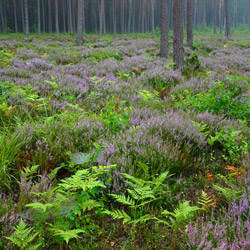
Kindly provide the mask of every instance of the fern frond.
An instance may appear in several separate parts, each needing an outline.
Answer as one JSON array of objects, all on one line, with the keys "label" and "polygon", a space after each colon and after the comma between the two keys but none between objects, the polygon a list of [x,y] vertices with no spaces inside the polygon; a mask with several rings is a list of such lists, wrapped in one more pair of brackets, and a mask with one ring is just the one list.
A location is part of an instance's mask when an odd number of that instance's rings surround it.
[{"label": "fern frond", "polygon": [[53,207],[53,204],[50,203],[44,204],[37,202],[33,203],[30,203],[25,205],[26,207],[30,207],[36,210],[43,210],[41,211],[45,212],[49,209]]},{"label": "fern frond", "polygon": [[128,223],[131,221],[131,217],[124,211],[122,210],[121,212],[120,210],[110,211],[107,210],[103,212],[106,214],[111,215],[113,219],[121,219],[123,220],[123,224]]},{"label": "fern frond", "polygon": [[88,210],[89,211],[95,208],[100,207],[101,207],[101,205],[98,201],[92,200],[86,200],[88,201],[84,201],[84,202],[81,206],[81,207],[83,210],[84,211]]},{"label": "fern frond", "polygon": [[9,237],[4,237],[9,240],[14,244],[16,245],[21,249],[30,249],[35,250],[42,244],[38,244],[31,246],[28,247],[38,234],[38,233],[31,234],[31,231],[34,229],[30,227],[26,228],[26,224],[24,223],[22,219],[21,219],[19,223],[16,227],[14,227],[15,232]]},{"label": "fern frond", "polygon": [[79,237],[78,234],[86,232],[84,230],[78,229],[64,231],[59,229],[53,229],[51,230],[55,230],[54,235],[62,237],[66,242],[68,244],[70,239],[77,238]]},{"label": "fern frond", "polygon": [[[135,220],[135,224],[140,223],[144,223],[150,220],[154,220],[157,218],[155,216],[150,214],[145,214],[147,215],[142,216],[139,218]],[[129,224],[133,223],[134,222],[130,222]]]},{"label": "fern frond", "polygon": [[127,205],[132,207],[135,206],[135,201],[130,197],[128,196],[127,198],[124,194],[120,195],[112,194],[110,195],[116,199],[116,200],[122,204]]},{"label": "fern frond", "polygon": [[226,199],[228,203],[232,202],[234,197],[238,198],[240,197],[242,193],[241,191],[237,191],[230,188],[223,188],[217,185],[213,185],[213,186],[215,189],[216,190],[222,193],[223,195]]}]

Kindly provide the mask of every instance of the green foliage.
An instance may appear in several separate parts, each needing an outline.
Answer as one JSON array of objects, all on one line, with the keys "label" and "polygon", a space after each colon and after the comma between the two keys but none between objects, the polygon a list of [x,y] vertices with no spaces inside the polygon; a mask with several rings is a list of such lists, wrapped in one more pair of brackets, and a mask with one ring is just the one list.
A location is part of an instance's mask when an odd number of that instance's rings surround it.
[{"label": "green foliage", "polygon": [[229,128],[222,128],[220,131],[216,132],[214,136],[210,135],[208,142],[211,146],[221,146],[223,149],[224,154],[221,156],[227,161],[231,161],[231,163],[236,164],[239,160],[242,155],[247,153],[249,149],[249,145],[241,130],[237,131],[231,126],[227,127]]},{"label": "green foliage", "polygon": [[201,197],[198,202],[198,204],[200,204],[203,210],[205,210],[207,212],[211,206],[211,205],[213,202],[213,200],[206,192],[202,191]]},{"label": "green foliage", "polygon": [[163,189],[165,180],[171,176],[166,172],[155,178],[153,181],[145,181],[141,179],[131,176],[127,174],[123,174],[126,179],[130,187],[127,190],[129,194],[127,196],[123,194],[119,195],[115,194],[110,195],[118,202],[128,207],[130,211],[130,215],[123,210],[118,210],[110,211],[106,210],[104,213],[111,215],[115,219],[119,219],[123,220],[123,224],[132,224],[133,229],[132,233],[133,245],[134,250],[135,248],[135,244],[136,228],[137,224],[145,224],[147,221],[157,219],[154,215],[145,210],[148,205],[159,199],[163,195],[167,195],[168,191]]},{"label": "green foliage", "polygon": [[192,109],[199,112],[203,112],[208,111],[214,114],[222,114],[226,117],[231,117],[250,121],[250,108],[248,104],[249,96],[247,92],[249,88],[249,83],[250,79],[246,77],[233,76],[232,78],[227,77],[224,82],[220,81],[214,83],[213,87],[204,93],[195,94],[195,95],[187,90],[188,95],[180,101],[176,103],[179,107]]},{"label": "green foliage", "polygon": [[[79,233],[90,234],[92,230],[98,229],[98,227],[91,218],[90,214],[84,212],[96,210],[96,216],[102,210],[97,210],[103,208],[103,203],[98,200],[99,192],[100,188],[105,188],[105,186],[99,179],[98,177],[115,166],[107,166],[103,167],[99,166],[88,169],[78,170],[75,174],[70,177],[63,179],[58,185],[44,193],[31,193],[37,196],[39,201],[28,204],[25,206],[34,209],[37,227],[42,234],[46,233],[50,234],[52,231],[52,237],[57,238],[58,235],[67,242],[72,238],[76,238]],[[49,227],[44,227],[44,225],[49,225]]]},{"label": "green foliage", "polygon": [[15,132],[12,134],[8,133],[7,129],[2,131],[0,133],[0,187],[6,186],[9,190],[11,190],[10,183],[13,176],[13,171],[11,171],[11,167],[12,165],[16,160],[19,154],[21,148],[25,143],[25,136],[21,133]]},{"label": "green foliage", "polygon": [[137,92],[141,95],[141,96],[144,102],[148,102],[157,103],[158,105],[159,101],[159,93],[158,91],[154,91],[154,94],[153,94],[150,92],[146,90],[141,90]]},{"label": "green foliage", "polygon": [[199,61],[199,56],[197,54],[193,53],[191,53],[187,59],[186,57],[186,63],[187,67],[192,68],[196,70],[200,68],[201,64],[200,59]]},{"label": "green foliage", "polygon": [[235,190],[231,188],[224,188],[220,186],[214,184],[213,186],[215,190],[222,194],[225,198],[228,204],[229,204],[236,200],[237,199],[238,199],[242,196],[242,192],[240,191]]},{"label": "green foliage", "polygon": [[125,103],[114,97],[112,99],[105,103],[105,110],[101,110],[100,117],[101,119],[107,127],[109,127],[112,132],[116,133],[120,131],[123,127],[127,128],[129,127],[131,122],[130,123],[129,115],[131,111],[129,108],[124,108],[123,105]]},{"label": "green foliage", "polygon": [[83,233],[84,233],[84,230],[77,229],[64,231],[56,228],[52,228],[51,230],[52,230],[54,235],[59,236],[64,240],[68,244],[70,239],[78,238],[79,237],[78,234]]},{"label": "green foliage", "polygon": [[119,60],[117,61],[123,60],[124,57],[122,56],[122,52],[113,52],[110,50],[105,50],[101,49],[96,52],[91,54],[88,58],[89,61],[93,61],[97,63],[98,62],[102,61],[106,59],[112,59]]},{"label": "green foliage", "polygon": [[31,242],[37,237],[38,233],[34,233],[34,234],[31,233],[33,229],[33,228],[30,227],[26,228],[26,224],[24,223],[22,219],[21,219],[19,223],[16,227],[14,227],[15,232],[9,237],[4,237],[7,239],[11,241],[11,242],[22,250],[24,249],[27,250],[34,250],[38,249],[41,244],[42,243],[39,243],[35,244]]},{"label": "green foliage", "polygon": [[0,68],[7,68],[11,66],[13,62],[13,58],[15,57],[15,53],[10,50],[6,50],[6,49],[4,50],[0,48]]}]

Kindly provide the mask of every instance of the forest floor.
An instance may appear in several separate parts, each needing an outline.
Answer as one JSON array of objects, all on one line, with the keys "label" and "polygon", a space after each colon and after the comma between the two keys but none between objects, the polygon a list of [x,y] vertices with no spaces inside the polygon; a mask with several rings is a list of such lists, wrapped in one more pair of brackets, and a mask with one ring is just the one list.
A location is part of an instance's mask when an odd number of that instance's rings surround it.
[{"label": "forest floor", "polygon": [[196,34],[193,47],[185,47],[185,68],[180,71],[173,65],[172,33],[170,37],[169,59],[159,58],[159,37],[153,38],[149,35],[108,35],[101,39],[94,35],[85,35],[83,46],[77,46],[75,36],[65,35],[31,35],[27,37],[21,35],[1,35],[0,44],[0,249],[58,249],[250,249],[250,194],[249,156],[250,144],[250,96],[249,92],[250,76],[250,35],[238,34],[228,41],[221,36]]}]

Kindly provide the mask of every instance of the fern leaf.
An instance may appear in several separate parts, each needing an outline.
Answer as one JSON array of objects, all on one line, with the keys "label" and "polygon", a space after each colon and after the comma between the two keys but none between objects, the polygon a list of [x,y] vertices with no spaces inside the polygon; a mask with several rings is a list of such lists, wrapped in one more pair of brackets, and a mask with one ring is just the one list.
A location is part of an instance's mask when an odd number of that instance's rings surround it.
[{"label": "fern leaf", "polygon": [[37,202],[33,203],[30,203],[24,206],[29,207],[30,207],[36,210],[43,210],[41,211],[45,212],[49,209],[53,207],[53,204],[50,203],[44,204]]},{"label": "fern leaf", "polygon": [[124,194],[122,195],[111,194],[112,198],[113,197],[119,202],[125,205],[131,206],[131,207],[135,206],[135,201],[128,196],[127,198]]},{"label": "fern leaf", "polygon": [[154,220],[157,218],[155,216],[150,214],[145,214],[147,215],[142,216],[136,220],[134,221],[136,222],[130,222],[129,224],[133,223],[137,224],[138,223],[144,223],[150,220]]},{"label": "fern leaf", "polygon": [[65,231],[57,229],[56,230],[54,233],[54,235],[56,235],[62,237],[66,242],[68,244],[70,239],[77,238],[79,237],[78,234],[86,232],[84,230],[78,229],[71,230]]},{"label": "fern leaf", "polygon": [[128,223],[131,221],[131,218],[125,211],[121,210],[123,211],[117,210],[116,210],[112,212],[107,210],[105,211],[104,212],[104,213],[112,216],[114,220],[115,219],[123,219],[123,224]]}]

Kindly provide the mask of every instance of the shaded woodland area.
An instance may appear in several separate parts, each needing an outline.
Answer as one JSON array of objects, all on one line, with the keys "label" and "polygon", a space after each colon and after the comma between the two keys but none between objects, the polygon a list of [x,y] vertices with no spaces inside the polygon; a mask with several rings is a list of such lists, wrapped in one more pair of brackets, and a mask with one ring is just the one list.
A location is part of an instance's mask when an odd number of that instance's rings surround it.
[{"label": "shaded woodland area", "polygon": [[[155,27],[160,27],[160,0],[83,0],[83,32],[90,33],[98,32],[101,25],[104,33],[136,33],[154,32]],[[28,31],[37,33],[44,32],[53,32],[76,33],[77,29],[77,18],[78,0],[2,0],[0,3],[0,32],[25,32],[25,16],[28,12]],[[199,27],[204,31],[207,26],[213,26],[216,22],[216,26],[220,28],[221,32],[225,22],[225,0],[193,0],[193,11],[194,15],[193,20],[194,28]],[[230,6],[229,12],[231,23],[235,28],[242,24],[249,25],[250,29],[250,0],[229,0]],[[173,26],[173,21],[172,12],[173,0],[169,0],[169,25],[171,30]],[[187,7],[187,0],[183,0],[183,22],[186,23]],[[103,2],[103,8],[100,7]]]}]

